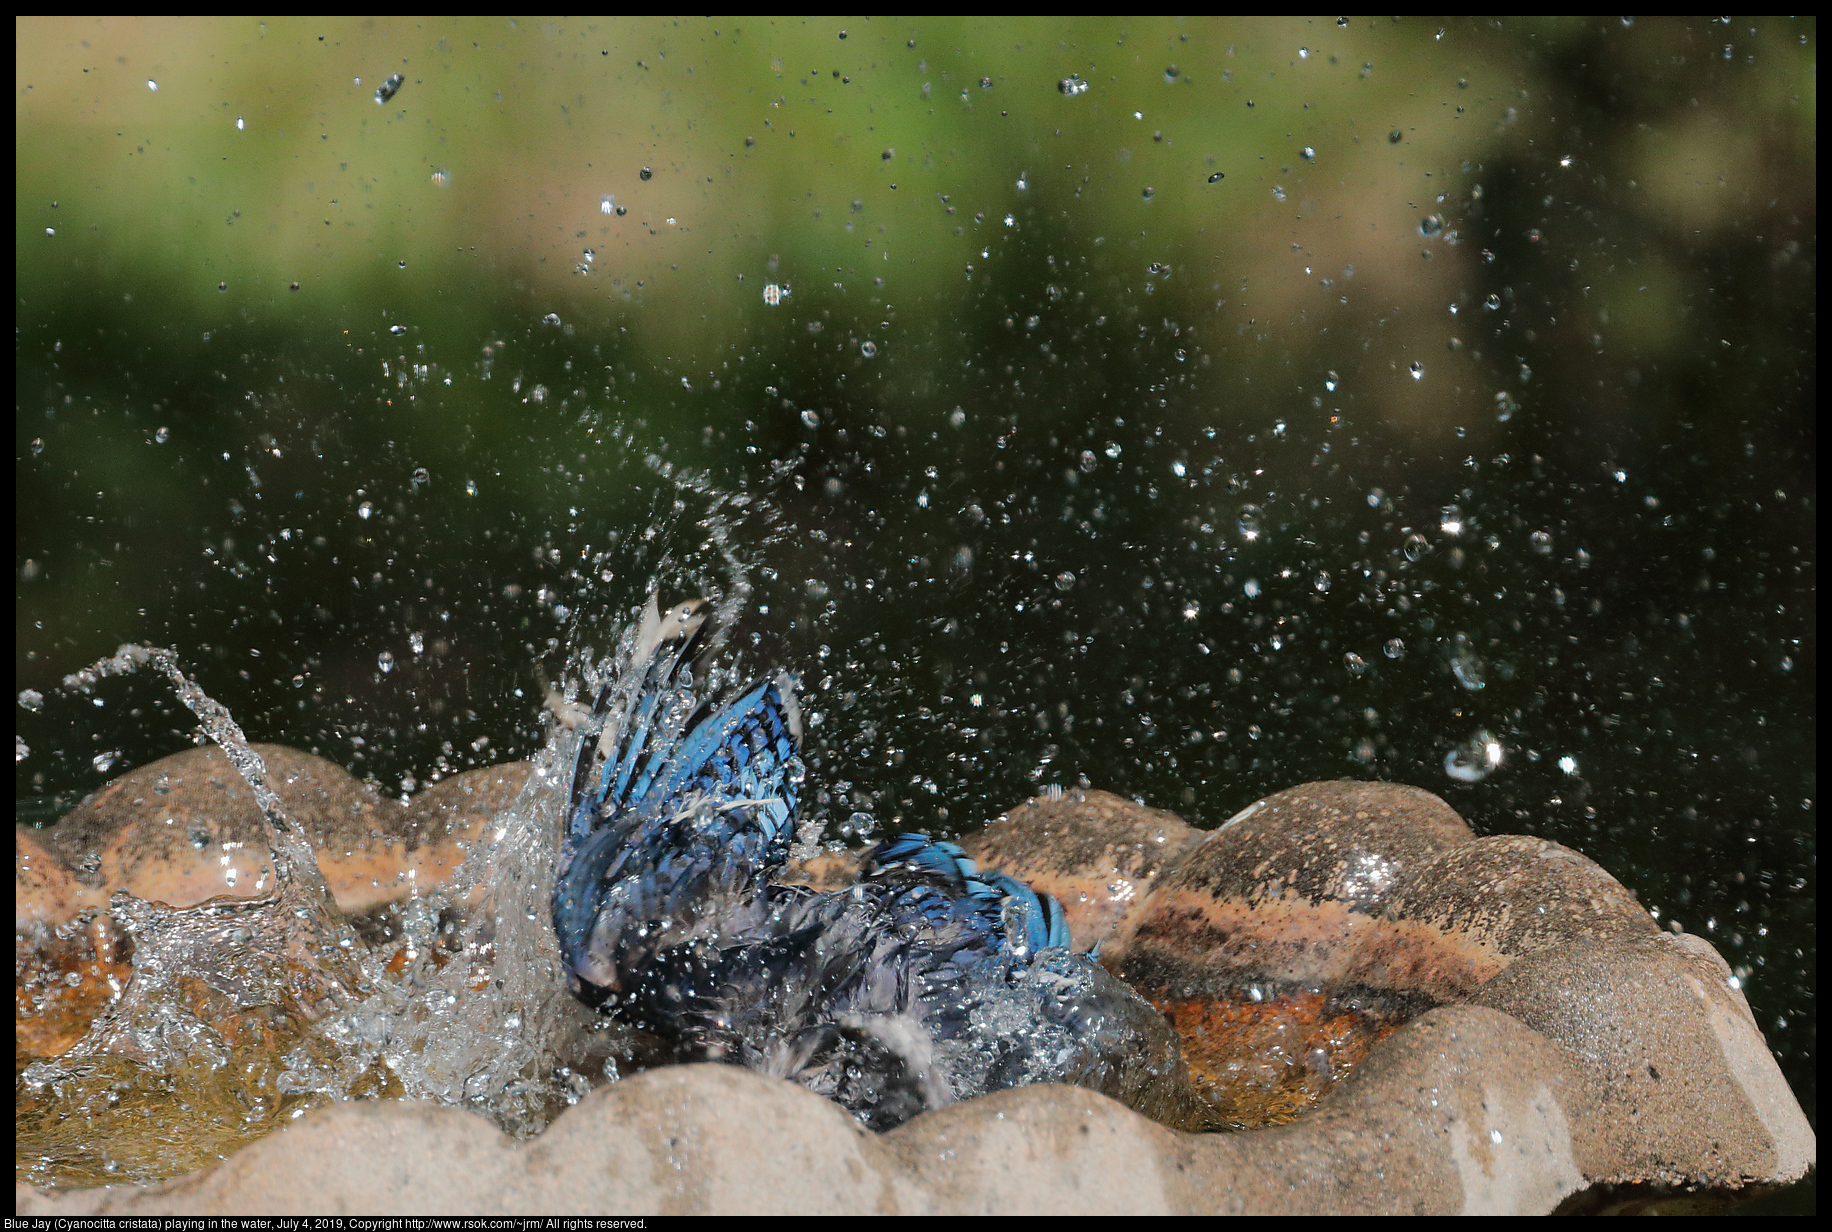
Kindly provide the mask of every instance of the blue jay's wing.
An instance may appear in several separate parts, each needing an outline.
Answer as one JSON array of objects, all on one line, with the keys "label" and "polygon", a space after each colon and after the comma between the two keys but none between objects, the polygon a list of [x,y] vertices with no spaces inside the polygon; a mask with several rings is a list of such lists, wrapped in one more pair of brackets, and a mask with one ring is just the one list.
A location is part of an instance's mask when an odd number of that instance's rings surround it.
[{"label": "blue jay's wing", "polygon": [[1062,907],[1053,896],[1038,893],[1026,883],[1003,874],[982,872],[957,844],[918,833],[907,833],[886,841],[873,851],[868,862],[867,880],[894,884],[916,878],[945,889],[950,896],[949,915],[976,914],[987,922],[987,937],[1022,954],[1032,954],[1047,948],[1070,946],[1071,937]]},{"label": "blue jay's wing", "polygon": [[1066,916],[1060,903],[1054,896],[1036,891],[1026,883],[1001,873],[989,873],[981,875],[996,894],[1002,896],[1005,905],[1003,914],[1008,938],[1032,954],[1051,948],[1070,948],[1072,940]]},{"label": "blue jay's wing", "polygon": [[632,641],[626,665],[601,687],[589,720],[583,727],[568,815],[568,838],[577,841],[641,793],[631,788],[646,781],[665,758],[685,715],[663,713],[666,705],[691,707],[694,701],[683,672],[697,648],[706,617],[698,600],[680,604],[662,614],[653,600]]},{"label": "blue jay's wing", "polygon": [[797,712],[788,681],[761,681],[717,709],[697,693],[690,666],[705,617],[688,603],[663,614],[651,608],[623,671],[602,690],[582,734],[564,845],[553,895],[553,917],[569,985],[578,997],[656,1035],[682,1059],[719,1059],[795,1081],[845,1106],[872,1129],[889,1129],[925,1109],[1031,1081],[1069,1081],[1130,1097],[1188,1078],[1163,1017],[1070,946],[1061,904],[1009,875],[980,871],[959,846],[921,834],[899,834],[869,853],[859,885],[833,893],[771,883],[793,836],[802,777]]},{"label": "blue jay's wing", "polygon": [[680,808],[684,801],[702,799],[719,801],[721,807],[742,807],[758,814],[754,822],[772,841],[781,838],[782,850],[770,864],[773,868],[785,855],[795,816],[800,764],[782,682],[772,681],[758,684],[715,717],[698,722],[650,777],[645,778],[638,808],[658,812]]},{"label": "blue jay's wing", "polygon": [[[658,952],[718,939],[765,876],[785,860],[793,832],[802,770],[795,742],[796,715],[786,680],[762,682],[716,713],[697,698],[688,666],[699,624],[681,622],[681,645],[671,648],[659,639],[640,637],[629,670],[603,690],[579,750],[568,831],[553,896],[553,916],[570,982],[580,996],[594,1000],[631,987]],[[641,685],[632,692],[626,679],[632,675]]]}]

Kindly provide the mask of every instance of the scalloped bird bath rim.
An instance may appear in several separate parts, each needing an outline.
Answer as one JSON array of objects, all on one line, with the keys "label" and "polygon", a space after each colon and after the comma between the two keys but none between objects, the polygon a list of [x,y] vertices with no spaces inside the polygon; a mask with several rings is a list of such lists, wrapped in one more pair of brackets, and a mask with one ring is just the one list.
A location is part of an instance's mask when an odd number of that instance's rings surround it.
[{"label": "scalloped bird bath rim", "polygon": [[[591,1093],[530,1142],[516,1143],[467,1111],[395,1100],[324,1107],[201,1172],[160,1184],[55,1192],[19,1185],[19,1213],[321,1212],[329,1192],[351,1209],[375,1212],[617,1210],[1228,1212],[1536,1212],[1728,1204],[1798,1180],[1816,1160],[1816,1141],[1723,961],[1704,940],[1662,932],[1627,890],[1591,861],[1557,844],[1521,836],[1478,837],[1435,795],[1394,784],[1325,781],[1261,799],[1212,832],[1100,791],[1057,792],[1028,802],[962,844],[984,865],[1022,878],[1064,902],[1077,942],[1152,1001],[1176,1027],[1198,1091],[1223,1120],[1250,1132],[1194,1135],[1162,1126],[1095,1093],[1055,1085],[1020,1089],[927,1113],[883,1136],[864,1132],[839,1109],[790,1085],[714,1064],[649,1070]],[[111,782],[50,832],[16,831],[20,943],[97,911],[115,888],[179,904],[258,885],[260,827],[250,794],[216,749],[182,753]],[[261,747],[345,910],[366,911],[436,883],[526,776],[525,765],[469,772],[398,806],[309,754]],[[19,1049],[42,1057],[62,1048],[119,962],[104,943],[78,956],[89,997],[17,998]],[[804,867],[808,881],[845,879],[843,854]],[[473,1160],[458,1178],[445,1165],[457,1152]]]}]

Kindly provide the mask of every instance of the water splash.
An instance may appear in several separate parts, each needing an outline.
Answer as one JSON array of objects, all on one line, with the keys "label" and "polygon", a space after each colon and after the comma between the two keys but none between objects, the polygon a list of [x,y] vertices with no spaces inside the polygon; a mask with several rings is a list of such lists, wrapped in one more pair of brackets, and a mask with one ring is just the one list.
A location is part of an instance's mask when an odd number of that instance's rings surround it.
[{"label": "water splash", "polygon": [[896,837],[869,852],[853,886],[822,891],[778,883],[803,781],[793,686],[780,677],[752,682],[701,639],[717,632],[702,604],[689,602],[663,612],[652,603],[616,658],[586,720],[553,909],[570,987],[583,1001],[652,1036],[679,1060],[721,1060],[790,1080],[841,1105],[871,1129],[891,1129],[922,1111],[1017,1085],[1065,1081],[1180,1110],[1180,1124],[1204,1124],[1177,1046],[1161,1015],[1070,945],[1059,905],[1007,876],[980,873],[959,847],[918,834]]},{"label": "water splash", "polygon": [[[268,836],[275,879],[271,891],[257,898],[218,898],[180,909],[116,892],[106,921],[97,921],[101,951],[132,952],[133,974],[119,996],[74,1046],[56,1058],[30,1065],[19,1075],[17,1128],[24,1160],[29,1141],[35,1152],[24,1176],[40,1183],[153,1179],[184,1171],[268,1131],[280,1113],[307,1109],[276,1073],[273,1059],[288,1046],[337,1075],[337,1090],[344,1099],[364,1093],[376,1083],[313,1030],[353,1005],[366,981],[358,960],[363,946],[333,900],[306,838],[267,781],[266,768],[228,712],[185,675],[173,650],[131,644],[64,680],[65,689],[87,693],[103,678],[149,668],[162,672],[253,790]],[[199,1115],[196,1133],[161,1133],[160,1111],[173,1104]]]},{"label": "water splash", "polygon": [[[356,1099],[411,1098],[470,1107],[516,1137],[530,1137],[597,1084],[649,1063],[630,1033],[589,1013],[565,992],[548,913],[557,841],[577,743],[567,697],[593,694],[639,633],[633,619],[621,633],[620,652],[600,660],[586,643],[588,620],[574,617],[571,655],[550,698],[550,732],[517,799],[488,822],[460,868],[440,888],[397,905],[379,942],[372,928],[359,932],[336,906],[307,838],[270,783],[267,768],[229,711],[186,675],[174,650],[132,644],[64,679],[64,690],[87,694],[106,678],[147,670],[162,673],[255,793],[271,849],[275,884],[264,897],[216,899],[181,909],[118,892],[94,927],[106,958],[131,956],[132,976],[83,1039],[59,1056],[26,1067],[18,1085],[19,1179],[57,1186],[154,1181],[196,1170],[319,1105]],[[762,495],[725,492],[705,476],[650,455],[643,464],[664,482],[658,515],[641,535],[610,536],[627,550],[596,552],[585,580],[584,611],[619,616],[603,598],[614,572],[648,578],[642,594],[678,587],[707,595],[720,629],[736,628],[754,589],[738,544],[767,545],[773,539],[776,508]],[[817,821],[801,836],[806,847],[820,836]]]}]

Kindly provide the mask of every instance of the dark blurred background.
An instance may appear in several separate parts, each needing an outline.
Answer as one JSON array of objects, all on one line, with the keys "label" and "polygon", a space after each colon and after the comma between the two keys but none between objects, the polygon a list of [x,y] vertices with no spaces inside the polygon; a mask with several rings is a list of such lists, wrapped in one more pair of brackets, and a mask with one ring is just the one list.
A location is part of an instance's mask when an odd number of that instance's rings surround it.
[{"label": "dark blurred background", "polygon": [[1213,826],[1263,794],[1315,778],[1377,777],[1438,791],[1481,831],[1542,834],[1598,859],[1671,927],[1701,933],[1725,955],[1815,1124],[1816,24],[1809,20],[1334,21],[155,21],[51,18],[16,23],[17,789],[20,819],[43,824],[113,774],[191,744],[195,725],[157,678],[112,680],[86,698],[58,682],[127,640],[174,646],[253,738],[313,749],[396,793],[539,746],[545,692],[584,644],[605,650],[640,598],[755,587],[743,631],[753,667],[793,666],[809,698],[815,811],[836,835],[973,828],[1046,784],[1091,782]]}]

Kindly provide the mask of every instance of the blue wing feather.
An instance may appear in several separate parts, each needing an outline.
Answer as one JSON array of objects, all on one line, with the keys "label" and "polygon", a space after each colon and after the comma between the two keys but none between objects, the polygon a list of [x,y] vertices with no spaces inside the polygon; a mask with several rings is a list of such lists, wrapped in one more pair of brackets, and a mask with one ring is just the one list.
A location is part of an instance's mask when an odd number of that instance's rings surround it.
[{"label": "blue wing feather", "polygon": [[576,995],[662,1037],[685,1059],[724,1059],[792,1079],[851,1108],[868,1126],[887,1128],[926,1108],[1006,1085],[1093,1072],[1088,1056],[1115,1046],[1089,1026],[1111,1020],[1056,990],[1089,985],[1091,962],[1068,951],[1070,935],[1057,900],[1005,874],[981,872],[958,845],[922,834],[898,834],[869,853],[860,884],[834,894],[772,884],[793,839],[802,774],[793,699],[784,680],[759,681],[722,708],[702,704],[688,669],[700,626],[690,605],[676,610],[677,645],[663,620],[651,618],[622,677],[605,686],[583,731],[564,847],[553,893],[553,920],[568,978]]}]

